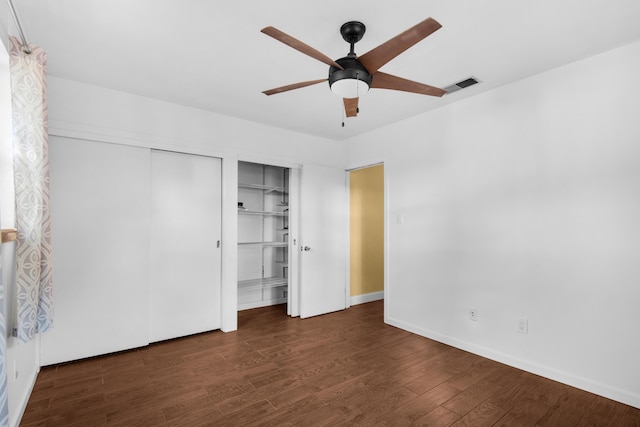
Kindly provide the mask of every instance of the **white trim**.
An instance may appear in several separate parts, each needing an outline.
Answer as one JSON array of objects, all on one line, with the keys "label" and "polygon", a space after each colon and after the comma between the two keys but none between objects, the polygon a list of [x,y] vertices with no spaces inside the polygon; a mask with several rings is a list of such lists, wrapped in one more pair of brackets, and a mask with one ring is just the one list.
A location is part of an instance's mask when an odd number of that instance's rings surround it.
[{"label": "white trim", "polygon": [[350,234],[351,216],[350,175],[351,171],[347,170],[345,172],[345,196],[346,200],[345,204],[347,221],[345,223],[345,252],[346,256],[345,269],[345,309],[350,308],[354,303],[351,298],[350,268],[351,258],[350,247],[351,241],[350,243],[351,232]]},{"label": "white trim", "polygon": [[[25,395],[20,399],[19,405],[16,405],[15,410],[10,403],[9,410],[9,420],[11,426],[12,411],[16,410],[17,414],[15,421],[14,427],[18,427],[20,424],[26,410],[27,405],[35,386],[40,370],[40,366],[38,366],[29,382],[30,385],[27,387]],[[37,339],[39,340],[39,335]]]},{"label": "white trim", "polygon": [[351,216],[350,211],[350,173],[345,170],[344,173],[344,189],[343,198],[344,196],[343,205],[346,215],[346,219],[343,224],[345,236],[343,255],[345,257],[344,262],[344,305],[346,310],[351,307],[350,298],[351,287],[350,280],[350,220]]},{"label": "white trim", "polygon": [[292,169],[301,169],[302,165],[298,163],[285,161],[272,157],[263,156],[250,154],[244,154],[240,153],[238,157],[238,161],[253,163],[268,165]]},{"label": "white trim", "polygon": [[222,248],[221,257],[222,262],[221,275],[221,331],[230,332],[237,330],[237,245],[238,231],[237,227],[238,169],[238,162],[236,156],[229,155],[222,159],[222,215],[221,219],[222,223],[221,237],[222,241]]},{"label": "white trim", "polygon": [[351,172],[359,170],[377,166],[384,165],[384,163],[383,161],[379,161],[381,162],[370,163],[360,166],[350,167],[346,169],[347,172]]},{"label": "white trim", "polygon": [[300,317],[300,253],[299,249],[300,245],[300,206],[301,196],[300,192],[301,184],[301,168],[290,168],[289,181],[289,239],[290,243],[289,250],[289,267],[288,272],[289,276],[288,289],[288,298],[290,302],[288,306],[289,315],[293,317]]},{"label": "white trim", "polygon": [[68,122],[56,121],[50,121],[48,129],[49,135],[69,138],[78,139],[144,148],[207,156],[220,158],[224,158],[228,155],[223,151],[204,148],[190,147],[177,144],[174,139],[152,136],[120,131],[113,129],[108,129],[91,126],[86,126]]},{"label": "white trim", "polygon": [[384,299],[384,290],[375,292],[353,296],[350,297],[350,305],[356,305]]},{"label": "white trim", "polygon": [[640,409],[640,396],[618,388],[569,373],[544,365],[537,364],[524,359],[517,358],[490,348],[478,345],[406,323],[390,318],[386,318],[385,323],[413,333],[475,354],[549,379],[599,395]]},{"label": "white trim", "polygon": [[295,169],[302,169],[302,164],[296,162],[283,160],[279,158],[265,155],[257,155],[250,151],[240,150],[233,146],[221,144],[216,140],[216,148],[197,147],[184,145],[185,141],[178,141],[174,138],[170,138],[114,129],[57,120],[50,120],[48,127],[48,135],[115,144],[124,145],[190,154],[222,158],[233,156],[236,160]]},{"label": "white trim", "polygon": [[[390,288],[389,273],[390,267],[389,258],[389,247],[390,247],[388,219],[389,205],[389,183],[387,171],[387,167],[383,163],[384,171],[383,177],[384,195],[384,210],[383,214],[384,240],[384,260],[383,258],[384,268],[383,290],[385,302],[390,300]],[[384,303],[384,315],[383,315],[385,323],[388,323],[388,318],[389,304]]]}]

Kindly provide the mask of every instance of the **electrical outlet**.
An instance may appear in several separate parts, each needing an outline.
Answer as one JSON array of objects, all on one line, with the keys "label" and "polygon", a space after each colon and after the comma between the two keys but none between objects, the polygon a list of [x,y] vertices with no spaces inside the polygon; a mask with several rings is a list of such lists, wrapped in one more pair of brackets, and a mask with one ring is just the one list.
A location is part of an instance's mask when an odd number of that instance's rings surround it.
[{"label": "electrical outlet", "polygon": [[527,334],[528,334],[528,319],[526,318],[519,318],[518,320],[517,331],[518,333]]},{"label": "electrical outlet", "polygon": [[469,312],[469,316],[470,320],[475,321],[479,320],[478,319],[478,310],[476,309],[470,309]]}]

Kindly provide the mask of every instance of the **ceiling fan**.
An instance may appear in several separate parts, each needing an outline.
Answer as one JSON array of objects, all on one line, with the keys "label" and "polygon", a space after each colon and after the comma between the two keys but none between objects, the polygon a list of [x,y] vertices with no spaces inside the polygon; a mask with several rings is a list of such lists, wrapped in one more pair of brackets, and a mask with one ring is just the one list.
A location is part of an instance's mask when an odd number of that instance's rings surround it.
[{"label": "ceiling fan", "polygon": [[441,25],[432,18],[428,18],[359,57],[354,50],[354,45],[362,39],[366,29],[363,23],[356,21],[347,22],[341,26],[340,32],[344,40],[350,44],[350,51],[346,57],[334,60],[308,45],[271,26],[263,28],[261,32],[309,56],[330,66],[328,78],[301,82],[263,91],[267,95],[272,95],[328,81],[332,92],[343,98],[346,116],[355,117],[359,111],[358,106],[359,94],[367,91],[371,88],[388,89],[440,97],[447,93],[446,90],[402,78],[379,71],[381,67],[400,54],[439,29]]}]

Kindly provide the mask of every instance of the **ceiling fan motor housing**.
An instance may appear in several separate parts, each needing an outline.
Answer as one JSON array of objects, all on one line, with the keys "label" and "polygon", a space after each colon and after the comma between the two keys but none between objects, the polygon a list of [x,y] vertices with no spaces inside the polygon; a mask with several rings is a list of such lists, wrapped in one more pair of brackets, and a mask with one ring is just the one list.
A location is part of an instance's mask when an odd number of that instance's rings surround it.
[{"label": "ceiling fan motor housing", "polygon": [[332,87],[335,82],[346,79],[357,80],[366,83],[367,87],[371,87],[372,77],[368,70],[354,57],[348,56],[334,61],[345,69],[341,69],[331,66],[329,70],[329,86]]}]

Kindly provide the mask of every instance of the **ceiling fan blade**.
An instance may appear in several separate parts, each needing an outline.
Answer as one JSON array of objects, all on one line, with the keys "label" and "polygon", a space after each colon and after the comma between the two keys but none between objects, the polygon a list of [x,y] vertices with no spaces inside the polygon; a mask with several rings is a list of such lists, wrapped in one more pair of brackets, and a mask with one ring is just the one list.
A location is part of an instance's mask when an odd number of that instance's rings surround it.
[{"label": "ceiling fan blade", "polygon": [[343,69],[343,67],[338,64],[326,55],[302,42],[275,28],[271,26],[269,26],[262,29],[261,32],[303,53],[328,65],[333,66],[339,69]]},{"label": "ceiling fan blade", "polygon": [[266,95],[271,95],[280,93],[309,86],[323,82],[327,82],[327,78],[323,79],[301,82],[292,84],[264,91],[262,92]]},{"label": "ceiling fan blade", "polygon": [[447,93],[447,91],[443,89],[421,83],[409,80],[392,75],[380,72],[376,72],[372,77],[372,88],[386,89],[395,90],[440,97]]},{"label": "ceiling fan blade", "polygon": [[372,74],[378,70],[378,69],[403,52],[428,36],[440,28],[442,25],[432,18],[427,19],[410,28],[397,36],[391,39],[359,57],[358,61]]},{"label": "ceiling fan blade", "polygon": [[345,108],[346,117],[356,117],[358,112],[358,106],[359,98],[343,98],[343,100]]}]

